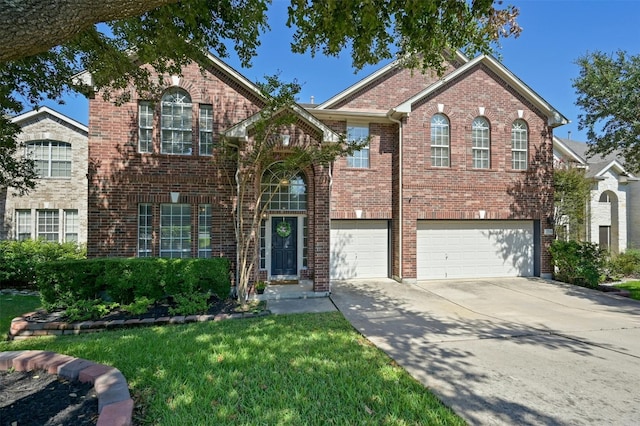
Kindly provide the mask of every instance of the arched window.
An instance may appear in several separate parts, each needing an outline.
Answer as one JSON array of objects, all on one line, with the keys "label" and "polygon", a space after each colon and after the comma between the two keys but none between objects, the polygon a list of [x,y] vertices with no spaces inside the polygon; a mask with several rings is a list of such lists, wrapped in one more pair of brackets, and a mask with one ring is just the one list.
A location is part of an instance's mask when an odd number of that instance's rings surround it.
[{"label": "arched window", "polygon": [[271,168],[264,172],[261,186],[262,202],[268,204],[268,210],[294,210],[298,211],[307,209],[307,197],[306,184],[304,178],[299,174],[289,178],[287,173],[279,171],[275,168]]},{"label": "arched window", "polygon": [[472,127],[472,150],[473,168],[484,169],[490,168],[490,128],[488,120],[483,117],[478,117],[473,120]]},{"label": "arched window", "polygon": [[431,120],[431,165],[435,167],[450,167],[450,127],[448,118],[442,114],[435,114]]},{"label": "arched window", "polygon": [[511,143],[512,147],[512,168],[515,170],[526,170],[528,166],[528,126],[524,120],[518,119],[512,123]]},{"label": "arched window", "polygon": [[191,99],[188,93],[181,89],[177,88],[172,88],[165,92],[162,98],[161,107],[161,152],[167,154],[172,154],[191,155],[192,151],[192,108]]},{"label": "arched window", "polygon": [[27,143],[26,148],[26,153],[28,157],[34,160],[37,172],[40,177],[47,178],[52,178],[71,177],[72,157],[72,153],[71,144],[66,142],[47,140],[42,141],[35,141]]}]

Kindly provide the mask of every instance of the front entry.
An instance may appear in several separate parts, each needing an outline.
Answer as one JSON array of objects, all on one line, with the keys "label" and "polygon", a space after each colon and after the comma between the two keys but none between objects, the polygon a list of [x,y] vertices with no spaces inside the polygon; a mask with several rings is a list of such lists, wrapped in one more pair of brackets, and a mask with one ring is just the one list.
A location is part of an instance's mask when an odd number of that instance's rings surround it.
[{"label": "front entry", "polygon": [[294,276],[298,274],[297,261],[297,227],[298,217],[272,217],[271,227],[272,231],[271,240],[271,275],[278,276]]}]

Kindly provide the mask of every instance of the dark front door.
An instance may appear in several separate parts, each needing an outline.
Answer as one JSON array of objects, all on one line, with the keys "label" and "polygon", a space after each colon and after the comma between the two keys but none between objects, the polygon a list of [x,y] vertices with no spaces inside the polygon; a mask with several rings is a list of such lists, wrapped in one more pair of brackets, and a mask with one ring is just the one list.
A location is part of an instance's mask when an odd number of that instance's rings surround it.
[{"label": "dark front door", "polygon": [[272,261],[271,266],[271,275],[297,275],[297,217],[272,217],[271,256]]}]

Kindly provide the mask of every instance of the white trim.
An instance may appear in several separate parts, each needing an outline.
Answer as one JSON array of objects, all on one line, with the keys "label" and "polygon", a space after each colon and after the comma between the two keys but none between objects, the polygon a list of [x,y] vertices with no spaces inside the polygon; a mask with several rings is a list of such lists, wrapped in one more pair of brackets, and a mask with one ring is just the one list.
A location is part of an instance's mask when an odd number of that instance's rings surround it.
[{"label": "white trim", "polygon": [[[285,213],[272,213],[265,220],[265,269],[267,273],[268,280],[279,279],[299,279],[301,275],[301,271],[308,268],[303,266],[304,235],[303,222],[305,217],[309,215],[305,213],[295,213],[291,214]],[[296,231],[297,234],[296,275],[292,276],[284,276],[280,275],[276,276],[271,275],[271,251],[272,224],[272,217],[293,217],[297,218]]]},{"label": "white trim", "polygon": [[88,134],[88,127],[75,120],[64,115],[46,106],[42,106],[37,109],[34,109],[11,118],[11,122],[17,124],[21,122],[43,114],[48,114],[75,127],[84,132]]}]

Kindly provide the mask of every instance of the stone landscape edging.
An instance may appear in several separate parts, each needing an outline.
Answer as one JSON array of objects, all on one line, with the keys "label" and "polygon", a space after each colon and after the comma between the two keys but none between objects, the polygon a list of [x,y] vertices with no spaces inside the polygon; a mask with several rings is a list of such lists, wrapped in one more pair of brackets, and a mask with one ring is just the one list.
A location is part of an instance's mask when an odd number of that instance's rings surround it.
[{"label": "stone landscape edging", "polygon": [[268,315],[270,311],[263,311],[258,313],[242,313],[207,315],[196,315],[153,318],[103,321],[105,320],[74,322],[70,323],[57,321],[33,321],[26,318],[37,314],[34,312],[27,313],[13,319],[11,325],[8,336],[8,340],[20,340],[34,337],[52,335],[74,335],[86,333],[90,333],[121,328],[156,325],[179,324],[212,321],[219,321],[229,319],[235,319],[248,318]]},{"label": "stone landscape edging", "polygon": [[91,383],[98,397],[98,417],[97,426],[128,426],[132,424],[132,418],[134,403],[130,396],[127,381],[123,374],[116,368],[86,360],[48,351],[34,350],[0,352],[0,370],[30,371],[35,370],[43,370],[50,374],[55,374],[71,381],[79,381],[83,383]]}]

